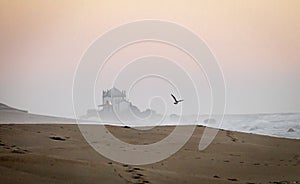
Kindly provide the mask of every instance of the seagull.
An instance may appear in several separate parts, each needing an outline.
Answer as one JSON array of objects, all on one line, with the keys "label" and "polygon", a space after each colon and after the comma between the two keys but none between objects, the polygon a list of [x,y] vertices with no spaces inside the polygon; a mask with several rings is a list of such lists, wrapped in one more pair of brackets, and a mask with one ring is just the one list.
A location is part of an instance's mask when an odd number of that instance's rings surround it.
[{"label": "seagull", "polygon": [[177,100],[175,96],[172,94],[171,95],[173,98],[175,102],[174,103],[175,105],[179,103],[180,102],[185,101],[183,100]]}]

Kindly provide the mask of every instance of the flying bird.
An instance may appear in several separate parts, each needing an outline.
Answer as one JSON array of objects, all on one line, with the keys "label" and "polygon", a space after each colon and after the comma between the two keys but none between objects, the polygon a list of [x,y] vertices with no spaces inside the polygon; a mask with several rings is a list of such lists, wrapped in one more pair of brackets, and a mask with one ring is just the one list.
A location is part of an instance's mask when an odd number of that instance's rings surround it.
[{"label": "flying bird", "polygon": [[179,103],[180,102],[185,101],[183,100],[177,100],[175,96],[172,94],[171,95],[173,98],[175,102],[174,103],[175,105]]}]

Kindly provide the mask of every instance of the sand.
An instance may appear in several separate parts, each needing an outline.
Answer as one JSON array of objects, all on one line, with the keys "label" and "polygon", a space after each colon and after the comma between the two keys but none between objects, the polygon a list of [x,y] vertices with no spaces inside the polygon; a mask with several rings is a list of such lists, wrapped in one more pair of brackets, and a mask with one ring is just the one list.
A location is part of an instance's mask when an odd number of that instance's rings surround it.
[{"label": "sand", "polygon": [[[114,183],[229,183],[300,183],[300,140],[285,139],[221,130],[211,145],[206,150],[199,152],[198,146],[204,127],[197,127],[192,137],[182,149],[167,159],[157,163],[141,166],[123,165],[107,159],[95,151],[89,145],[82,136],[77,125],[51,125],[47,124],[25,125],[12,125],[4,124],[2,118],[0,128],[0,183]],[[137,144],[142,144],[154,142],[167,136],[174,127],[157,127],[152,130],[142,132],[136,131],[131,128],[109,126],[109,130],[126,142]],[[33,120],[35,116],[30,116]]]}]

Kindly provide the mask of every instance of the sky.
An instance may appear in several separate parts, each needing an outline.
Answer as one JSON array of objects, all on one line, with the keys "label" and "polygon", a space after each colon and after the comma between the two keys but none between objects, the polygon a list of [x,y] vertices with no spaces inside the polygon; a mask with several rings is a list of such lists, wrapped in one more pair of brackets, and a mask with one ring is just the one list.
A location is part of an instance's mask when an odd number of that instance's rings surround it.
[{"label": "sky", "polygon": [[[231,114],[250,113],[300,112],[300,20],[300,1],[232,1],[162,1],[87,1],[4,1],[0,1],[0,102],[36,113],[72,117],[74,113],[72,103],[72,85],[77,66],[82,56],[92,43],[102,34],[122,24],[143,19],[156,19],[174,22],[191,30],[204,40],[215,56],[223,72],[227,90],[226,97],[227,101],[226,112]],[[137,85],[136,92],[136,98],[132,96],[132,101],[142,109],[147,108],[140,93]],[[160,83],[145,81],[145,85],[158,90],[154,94],[165,93],[165,89]],[[100,93],[96,101],[100,103],[101,91],[110,86],[98,79],[96,89]],[[121,63],[110,64],[106,70],[112,73]],[[180,64],[193,72],[193,67],[189,66],[187,60],[179,60]],[[205,114],[207,105],[205,100],[207,96],[206,91],[200,98],[204,99],[203,105]],[[203,83],[201,76],[198,81]],[[145,96],[151,97],[149,93]]]}]

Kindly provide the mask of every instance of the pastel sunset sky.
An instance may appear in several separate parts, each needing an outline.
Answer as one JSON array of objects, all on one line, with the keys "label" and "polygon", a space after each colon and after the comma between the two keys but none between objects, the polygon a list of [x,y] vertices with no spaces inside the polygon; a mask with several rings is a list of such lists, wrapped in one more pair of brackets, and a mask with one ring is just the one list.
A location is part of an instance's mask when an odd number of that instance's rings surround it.
[{"label": "pastel sunset sky", "polygon": [[102,34],[109,30],[122,24],[138,20],[149,19],[156,19],[174,22],[188,28],[197,34],[204,40],[216,57],[224,73],[227,89],[227,113],[300,112],[300,1],[275,1],[271,0],[255,1],[235,1],[231,0],[221,1],[161,1],[157,0],[147,1],[138,0],[134,1],[40,1],[17,1],[1,0],[0,5],[0,85],[0,102],[36,113],[63,116],[73,116],[72,99],[72,86],[74,74],[81,57],[92,42]]}]

